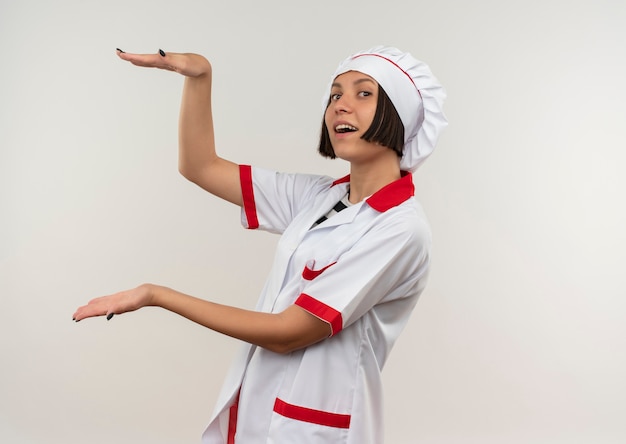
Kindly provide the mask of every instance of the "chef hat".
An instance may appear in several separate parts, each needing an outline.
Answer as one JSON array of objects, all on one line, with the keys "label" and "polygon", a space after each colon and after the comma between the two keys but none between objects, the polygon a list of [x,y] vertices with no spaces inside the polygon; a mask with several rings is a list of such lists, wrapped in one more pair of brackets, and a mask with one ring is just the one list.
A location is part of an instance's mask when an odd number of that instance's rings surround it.
[{"label": "chef hat", "polygon": [[336,77],[348,71],[357,71],[368,75],[377,81],[387,94],[397,111],[404,125],[404,146],[400,169],[413,172],[431,153],[435,146],[440,132],[447,124],[442,108],[446,93],[426,64],[413,58],[409,53],[404,53],[393,47],[377,46],[368,50],[354,54],[341,62],[330,81],[323,99],[324,110],[326,108],[332,84]]}]

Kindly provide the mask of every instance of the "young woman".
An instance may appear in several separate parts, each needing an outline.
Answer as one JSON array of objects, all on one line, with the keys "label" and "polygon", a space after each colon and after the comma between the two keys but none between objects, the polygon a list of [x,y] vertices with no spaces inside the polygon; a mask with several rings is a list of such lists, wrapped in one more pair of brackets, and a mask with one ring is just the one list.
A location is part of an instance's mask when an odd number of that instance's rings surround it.
[{"label": "young woman", "polygon": [[172,70],[185,76],[179,128],[179,172],[209,192],[242,207],[242,224],[248,229],[261,229],[282,234],[270,274],[254,312],[218,304],[152,284],[95,299],[77,310],[73,320],[120,314],[148,306],[160,306],[216,331],[243,340],[243,347],[225,382],[211,420],[203,436],[204,443],[323,443],[380,444],[383,440],[383,426],[381,370],[426,283],[429,264],[430,232],[426,218],[414,195],[412,173],[431,152],[446,121],[441,108],[445,93],[426,65],[394,48],[376,47],[346,58],[334,73],[324,98],[324,114],[319,149],[323,156],[348,160],[351,174],[339,179],[312,175],[284,174],[230,162],[216,155],[211,106],[211,65],[204,57],[193,54],[130,54],[118,50],[119,57],[136,65]]}]

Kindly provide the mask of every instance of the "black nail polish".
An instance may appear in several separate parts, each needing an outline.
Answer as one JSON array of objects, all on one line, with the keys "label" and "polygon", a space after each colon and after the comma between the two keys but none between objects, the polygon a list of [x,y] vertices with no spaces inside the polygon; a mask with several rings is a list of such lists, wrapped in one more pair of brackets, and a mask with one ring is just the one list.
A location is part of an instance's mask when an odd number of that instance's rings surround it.
[{"label": "black nail polish", "polygon": [[108,314],[106,318],[107,320],[107,321],[111,319],[114,315],[115,314],[112,313]]},{"label": "black nail polish", "polygon": [[166,55],[166,53],[161,49],[159,49],[159,54],[163,57],[167,56]]},{"label": "black nail polish", "polygon": [[117,51],[121,53],[125,53],[126,52],[120,49],[121,48],[116,48]]}]

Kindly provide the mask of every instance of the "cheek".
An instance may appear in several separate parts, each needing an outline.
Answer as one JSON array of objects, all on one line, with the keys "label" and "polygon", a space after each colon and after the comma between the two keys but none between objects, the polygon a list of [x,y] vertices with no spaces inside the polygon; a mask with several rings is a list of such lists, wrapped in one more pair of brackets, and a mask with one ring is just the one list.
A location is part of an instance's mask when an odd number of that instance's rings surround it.
[{"label": "cheek", "polygon": [[330,107],[330,106],[326,108],[324,115],[324,124],[325,124],[328,129],[329,127],[329,123],[331,122],[332,114]]},{"label": "cheek", "polygon": [[368,129],[370,124],[371,125],[374,119],[375,113],[375,109],[367,113],[366,118],[368,122]]}]

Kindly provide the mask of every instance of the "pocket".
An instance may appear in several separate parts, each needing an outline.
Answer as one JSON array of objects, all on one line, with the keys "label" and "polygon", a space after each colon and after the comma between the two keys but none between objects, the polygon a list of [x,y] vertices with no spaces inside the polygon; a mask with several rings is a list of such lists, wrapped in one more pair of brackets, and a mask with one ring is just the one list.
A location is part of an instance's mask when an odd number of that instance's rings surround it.
[{"label": "pocket", "polygon": [[349,428],[351,417],[351,415],[334,413],[320,410],[312,409],[287,403],[279,398],[276,398],[274,406],[274,411],[282,416],[296,420],[324,426],[343,429]]},{"label": "pocket", "polygon": [[269,432],[269,442],[283,443],[314,444],[324,443],[341,444],[347,442],[349,433],[350,415],[339,414],[325,411],[311,409],[287,403],[277,397],[275,405]]}]

